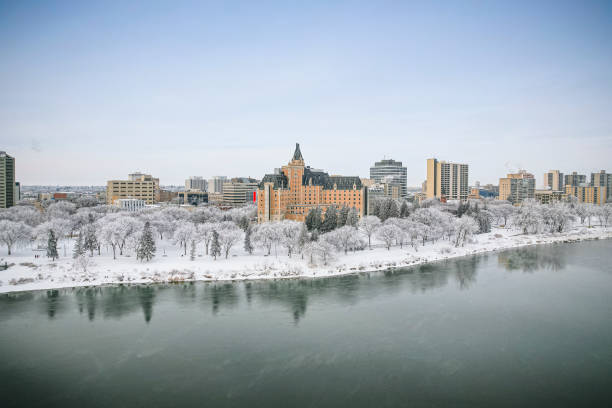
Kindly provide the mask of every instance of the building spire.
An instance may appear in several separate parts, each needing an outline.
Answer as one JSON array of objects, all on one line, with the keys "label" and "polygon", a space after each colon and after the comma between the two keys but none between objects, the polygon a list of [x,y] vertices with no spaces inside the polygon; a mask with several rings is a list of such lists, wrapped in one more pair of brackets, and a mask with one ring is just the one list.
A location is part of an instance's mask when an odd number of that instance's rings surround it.
[{"label": "building spire", "polygon": [[299,143],[296,143],[296,146],[295,151],[293,156],[293,160],[297,160],[302,161],[304,160],[301,153],[299,145]]}]

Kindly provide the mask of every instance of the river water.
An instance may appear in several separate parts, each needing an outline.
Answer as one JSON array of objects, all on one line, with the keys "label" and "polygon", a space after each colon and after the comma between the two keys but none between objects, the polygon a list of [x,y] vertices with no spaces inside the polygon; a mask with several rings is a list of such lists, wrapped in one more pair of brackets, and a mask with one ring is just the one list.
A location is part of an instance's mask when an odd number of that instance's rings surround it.
[{"label": "river water", "polygon": [[224,283],[200,283],[65,289],[0,295],[0,398],[2,406],[63,407],[247,406],[252,407],[388,407],[611,406],[612,394],[612,240],[530,247],[452,260],[400,270],[323,279]]}]

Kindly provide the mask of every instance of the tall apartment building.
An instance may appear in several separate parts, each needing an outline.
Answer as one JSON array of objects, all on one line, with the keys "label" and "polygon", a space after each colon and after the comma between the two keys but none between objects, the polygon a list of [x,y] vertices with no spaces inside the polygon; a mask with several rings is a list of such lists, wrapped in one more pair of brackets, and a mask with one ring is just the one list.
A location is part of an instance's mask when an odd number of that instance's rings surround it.
[{"label": "tall apartment building", "polygon": [[296,144],[296,148],[291,160],[277,172],[265,175],[259,186],[257,193],[258,222],[275,221],[285,219],[303,221],[310,210],[319,206],[324,212],[332,205],[339,207],[345,206],[357,208],[360,215],[364,215],[367,209],[367,188],[363,187],[359,177],[332,176],[322,170],[316,170],[306,166],[298,144]]},{"label": "tall apartment building", "polygon": [[229,180],[226,176],[214,176],[213,178],[208,181],[208,191],[211,193],[223,193],[223,184]]},{"label": "tall apartment building", "polygon": [[544,174],[544,182],[543,184],[545,189],[549,189],[553,191],[564,191],[564,175],[558,170],[550,170]]},{"label": "tall apartment building", "polygon": [[565,179],[564,186],[570,185],[576,187],[586,183],[586,175],[581,175],[576,173],[578,172],[573,172],[573,173],[565,175]]},{"label": "tall apartment building", "polygon": [[375,183],[379,183],[396,184],[400,186],[400,197],[406,197],[407,193],[407,168],[402,166],[402,162],[389,159],[383,159],[383,160],[376,162],[373,167],[370,167],[370,178],[374,180]]},{"label": "tall apartment building", "polygon": [[259,181],[251,178],[232,178],[230,181],[223,183],[223,204],[233,206],[238,206],[254,202],[254,194],[257,190],[259,185]]},{"label": "tall apartment building", "polygon": [[598,173],[591,173],[591,178],[590,185],[592,186],[607,187],[607,202],[612,201],[612,174],[604,172],[606,170],[602,170]]},{"label": "tall apartment building", "polygon": [[153,204],[159,201],[159,197],[160,191],[158,178],[154,178],[150,175],[137,172],[129,175],[127,180],[109,180],[107,183],[106,200],[107,204],[112,204],[119,199],[141,199],[147,204]]},{"label": "tall apartment building", "polygon": [[185,181],[185,189],[188,190],[198,190],[203,192],[207,191],[208,182],[202,177],[198,176],[192,176]]},{"label": "tall apartment building", "polygon": [[531,199],[535,198],[535,179],[533,174],[528,173],[524,170],[521,170],[517,173],[507,174],[507,178],[500,178],[499,185],[499,200],[507,200],[516,205],[527,199]]},{"label": "tall apartment building", "polygon": [[469,194],[468,175],[468,165],[448,162],[444,161],[439,161],[435,158],[427,159],[427,172],[426,189],[425,193],[427,198],[434,198],[452,200],[467,200]]},{"label": "tall apartment building", "polygon": [[15,159],[4,151],[0,151],[0,208],[8,208],[15,205]]},{"label": "tall apartment building", "polygon": [[580,186],[576,186],[566,185],[566,194],[573,196],[577,198],[579,202],[602,205],[606,203],[608,195],[607,187],[595,186],[589,186],[584,184]]}]

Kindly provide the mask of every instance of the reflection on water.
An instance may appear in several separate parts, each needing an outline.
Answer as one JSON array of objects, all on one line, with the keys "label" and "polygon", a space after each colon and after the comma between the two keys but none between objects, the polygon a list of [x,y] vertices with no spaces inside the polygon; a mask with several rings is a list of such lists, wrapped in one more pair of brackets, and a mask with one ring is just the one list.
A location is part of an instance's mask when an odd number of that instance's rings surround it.
[{"label": "reflection on water", "polygon": [[556,271],[562,270],[565,266],[567,261],[566,247],[558,245],[553,245],[543,250],[539,250],[533,247],[520,248],[510,251],[503,252],[498,255],[499,264],[509,271],[520,270],[524,272],[533,272],[539,269],[544,269]]}]

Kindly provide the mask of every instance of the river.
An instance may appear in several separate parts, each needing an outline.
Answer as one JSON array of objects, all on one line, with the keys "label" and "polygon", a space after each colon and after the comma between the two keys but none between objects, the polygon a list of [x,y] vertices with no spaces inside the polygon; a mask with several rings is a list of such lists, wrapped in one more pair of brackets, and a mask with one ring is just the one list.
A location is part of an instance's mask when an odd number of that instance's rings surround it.
[{"label": "river", "polygon": [[612,240],[535,246],[445,261],[406,269],[330,278],[230,283],[199,283],[81,288],[16,293],[0,295],[0,393],[3,407],[122,407],[189,406],[206,407],[382,407],[609,406],[612,394]]}]

